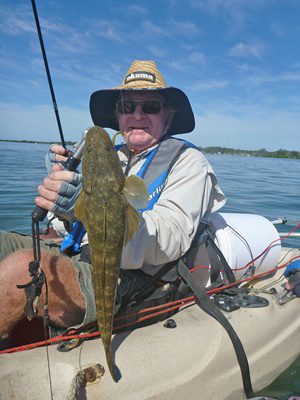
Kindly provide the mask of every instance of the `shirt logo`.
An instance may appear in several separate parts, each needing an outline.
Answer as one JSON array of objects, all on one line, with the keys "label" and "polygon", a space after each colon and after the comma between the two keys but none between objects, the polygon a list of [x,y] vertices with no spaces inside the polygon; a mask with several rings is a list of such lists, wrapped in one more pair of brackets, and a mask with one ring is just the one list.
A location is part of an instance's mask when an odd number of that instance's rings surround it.
[{"label": "shirt logo", "polygon": [[160,185],[151,193],[149,197],[149,201],[150,201],[159,194],[160,194],[163,189],[165,185],[166,184],[162,184]]},{"label": "shirt logo", "polygon": [[155,83],[156,79],[156,76],[153,74],[148,72],[142,71],[137,71],[126,76],[125,80],[125,84],[130,83],[128,82],[143,80]]}]

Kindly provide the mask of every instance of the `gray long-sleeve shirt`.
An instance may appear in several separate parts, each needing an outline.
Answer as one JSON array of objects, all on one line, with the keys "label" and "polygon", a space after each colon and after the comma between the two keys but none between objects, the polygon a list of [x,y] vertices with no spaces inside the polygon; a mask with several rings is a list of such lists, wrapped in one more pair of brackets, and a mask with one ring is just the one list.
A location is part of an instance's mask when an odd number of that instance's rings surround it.
[{"label": "gray long-sleeve shirt", "polygon": [[[152,210],[147,210],[142,213],[140,226],[132,240],[126,244],[123,250],[121,268],[126,269],[141,269],[146,273],[152,275],[156,273],[158,269],[168,262],[175,260],[184,255],[190,247],[200,221],[208,217],[210,213],[219,210],[226,202],[225,197],[219,186],[215,175],[211,166],[204,155],[195,148],[187,148],[179,157],[173,166],[168,176],[163,190]],[[148,153],[153,147],[131,158],[128,168],[129,156],[128,148],[124,146],[118,152],[124,170],[127,169],[129,175],[137,174],[144,162]],[[177,271],[171,271],[163,277],[170,281],[176,279]]]}]

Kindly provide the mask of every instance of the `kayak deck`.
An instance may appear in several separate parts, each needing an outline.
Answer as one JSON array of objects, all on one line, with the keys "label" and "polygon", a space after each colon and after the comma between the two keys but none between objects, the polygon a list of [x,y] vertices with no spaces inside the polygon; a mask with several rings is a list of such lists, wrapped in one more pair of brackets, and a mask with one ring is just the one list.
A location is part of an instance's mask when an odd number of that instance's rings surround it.
[{"label": "kayak deck", "polygon": [[[67,353],[58,352],[55,345],[48,347],[50,371],[54,399],[65,399],[70,389],[71,383],[78,371],[89,365],[101,364],[105,370],[103,377],[95,383],[87,385],[78,398],[110,400],[120,398],[124,400],[159,399],[181,399],[186,395],[190,399],[204,398],[218,400],[231,400],[243,398],[241,374],[232,345],[224,329],[196,305],[193,305],[172,316],[178,326],[173,329],[166,329],[161,322],[135,330],[115,334],[112,343],[116,363],[122,374],[121,380],[116,384],[112,379],[107,369],[103,347],[100,339],[85,342],[79,347]],[[254,391],[259,390],[268,385],[300,355],[300,326],[299,299],[294,299],[283,305],[277,305],[270,294],[261,294],[270,301],[270,305],[262,308],[242,308],[231,313],[225,313],[242,341],[248,358]],[[39,348],[18,353],[0,355],[0,382],[1,390],[0,399],[51,399],[46,348]],[[274,277],[260,282],[256,287],[262,287],[270,283],[280,291],[282,281],[274,283],[282,274],[281,269]],[[295,249],[288,257],[299,255],[299,250]]]}]

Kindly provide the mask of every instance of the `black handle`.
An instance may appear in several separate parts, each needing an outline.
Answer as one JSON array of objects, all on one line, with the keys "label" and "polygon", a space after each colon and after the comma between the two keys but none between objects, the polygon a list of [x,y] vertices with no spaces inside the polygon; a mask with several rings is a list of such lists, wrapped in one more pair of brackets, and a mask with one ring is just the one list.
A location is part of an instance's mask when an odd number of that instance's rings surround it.
[{"label": "black handle", "polygon": [[38,206],[36,206],[32,213],[32,220],[35,222],[40,222],[44,220],[47,214],[48,210],[42,208]]}]

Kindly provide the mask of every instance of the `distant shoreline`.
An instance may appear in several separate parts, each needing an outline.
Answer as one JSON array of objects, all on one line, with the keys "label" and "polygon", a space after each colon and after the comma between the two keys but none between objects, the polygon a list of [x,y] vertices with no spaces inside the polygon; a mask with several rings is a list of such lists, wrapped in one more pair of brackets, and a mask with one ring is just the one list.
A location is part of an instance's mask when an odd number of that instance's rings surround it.
[{"label": "distant shoreline", "polygon": [[246,150],[229,148],[214,146],[216,147],[198,147],[203,152],[209,154],[220,154],[246,156],[262,157],[271,158],[281,158],[296,159],[300,159],[300,152],[296,151],[292,151],[281,149],[274,151],[268,151],[264,148],[256,150]]},{"label": "distant shoreline", "polygon": [[[229,148],[214,146],[210,147],[198,147],[203,152],[209,154],[219,154],[232,155],[247,156],[277,158],[300,159],[300,152],[296,151],[292,151],[281,149],[274,151],[268,151],[264,148],[256,150],[246,150]],[[60,144],[60,142],[46,141],[22,140],[0,139],[0,142],[30,143],[33,144],[52,144],[56,143]],[[70,146],[74,144],[74,141],[67,141],[66,144]]]},{"label": "distant shoreline", "polygon": [[[57,141],[44,141],[26,140],[22,140],[4,139],[0,139],[0,142],[5,142],[22,143],[40,144],[61,144],[61,142]],[[77,142],[75,141],[65,141],[66,145],[72,145]]]}]

